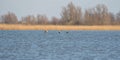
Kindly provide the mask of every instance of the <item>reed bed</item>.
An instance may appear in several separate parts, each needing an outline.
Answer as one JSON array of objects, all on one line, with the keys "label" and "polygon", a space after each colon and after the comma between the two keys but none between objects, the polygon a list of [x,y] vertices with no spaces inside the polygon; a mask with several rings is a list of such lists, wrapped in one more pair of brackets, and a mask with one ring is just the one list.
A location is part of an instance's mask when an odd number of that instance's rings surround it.
[{"label": "reed bed", "polygon": [[88,26],[84,25],[86,26],[82,25],[28,25],[14,24],[0,24],[0,30],[120,30],[120,25],[98,25]]}]

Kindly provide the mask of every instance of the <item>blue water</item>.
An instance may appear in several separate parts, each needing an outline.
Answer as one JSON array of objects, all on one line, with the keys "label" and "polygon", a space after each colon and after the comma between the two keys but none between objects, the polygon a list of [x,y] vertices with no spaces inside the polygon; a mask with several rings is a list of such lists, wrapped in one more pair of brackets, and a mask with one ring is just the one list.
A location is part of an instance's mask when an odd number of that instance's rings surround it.
[{"label": "blue water", "polygon": [[58,31],[49,31],[45,33],[44,31],[0,31],[0,60],[120,60],[120,31],[61,31],[59,34]]}]

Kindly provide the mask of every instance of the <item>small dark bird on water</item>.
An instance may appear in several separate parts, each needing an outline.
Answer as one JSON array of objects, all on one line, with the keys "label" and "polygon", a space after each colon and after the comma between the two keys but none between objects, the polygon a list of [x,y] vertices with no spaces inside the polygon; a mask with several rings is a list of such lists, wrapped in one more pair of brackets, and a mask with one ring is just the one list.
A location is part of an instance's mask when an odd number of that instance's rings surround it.
[{"label": "small dark bird on water", "polygon": [[49,31],[45,30],[44,33],[47,33]]},{"label": "small dark bird on water", "polygon": [[58,33],[60,34],[60,30]]},{"label": "small dark bird on water", "polygon": [[65,32],[68,33],[70,32]]}]

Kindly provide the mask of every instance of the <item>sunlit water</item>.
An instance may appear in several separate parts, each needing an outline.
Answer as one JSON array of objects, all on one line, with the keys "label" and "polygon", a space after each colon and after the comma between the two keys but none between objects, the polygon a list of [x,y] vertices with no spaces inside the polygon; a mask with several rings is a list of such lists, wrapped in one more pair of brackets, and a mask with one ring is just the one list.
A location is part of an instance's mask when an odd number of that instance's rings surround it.
[{"label": "sunlit water", "polygon": [[49,31],[45,33],[44,31],[0,31],[0,60],[120,60],[120,31],[63,31],[57,32],[59,31]]}]

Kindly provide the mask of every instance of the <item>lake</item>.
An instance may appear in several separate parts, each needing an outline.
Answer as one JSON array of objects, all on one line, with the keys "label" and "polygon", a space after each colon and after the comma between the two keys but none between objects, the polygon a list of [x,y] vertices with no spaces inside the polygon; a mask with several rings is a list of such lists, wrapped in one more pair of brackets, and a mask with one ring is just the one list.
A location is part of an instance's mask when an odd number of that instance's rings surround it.
[{"label": "lake", "polygon": [[39,31],[33,30],[25,31],[13,30],[9,31],[5,30],[1,30],[0,33],[0,60],[120,60],[120,31],[51,31],[45,32],[41,30]]}]

